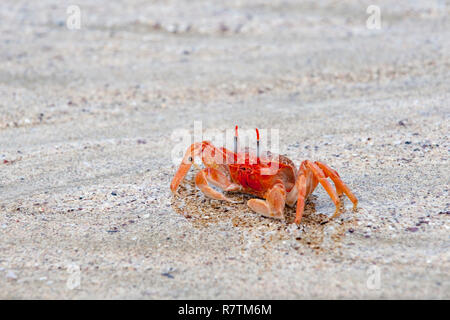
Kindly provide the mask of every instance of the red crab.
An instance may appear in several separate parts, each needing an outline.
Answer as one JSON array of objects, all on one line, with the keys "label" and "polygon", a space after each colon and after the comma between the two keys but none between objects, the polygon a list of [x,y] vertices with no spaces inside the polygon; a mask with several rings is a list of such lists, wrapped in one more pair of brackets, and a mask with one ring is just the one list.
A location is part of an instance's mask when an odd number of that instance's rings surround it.
[{"label": "red crab", "polygon": [[[194,157],[201,156],[205,168],[199,171],[195,178],[195,184],[208,198],[233,202],[223,194],[213,189],[207,182],[228,192],[241,192],[253,195],[261,199],[250,199],[247,203],[252,210],[267,217],[284,220],[284,205],[293,206],[297,202],[295,224],[300,224],[305,204],[305,199],[312,193],[320,182],[336,206],[336,210],[332,218],[340,216],[340,195],[344,194],[352,201],[354,210],[356,210],[358,200],[342,180],[337,172],[321,162],[305,160],[301,163],[298,170],[290,159],[282,155],[276,155],[269,152],[260,155],[259,148],[259,133],[257,129],[257,154],[247,149],[242,152],[237,152],[237,125],[236,128],[234,152],[222,147],[217,148],[207,141],[192,144],[186,152],[181,164],[170,185],[171,191],[175,194],[178,187],[194,162]],[[334,189],[327,177],[333,181],[335,187]]]}]

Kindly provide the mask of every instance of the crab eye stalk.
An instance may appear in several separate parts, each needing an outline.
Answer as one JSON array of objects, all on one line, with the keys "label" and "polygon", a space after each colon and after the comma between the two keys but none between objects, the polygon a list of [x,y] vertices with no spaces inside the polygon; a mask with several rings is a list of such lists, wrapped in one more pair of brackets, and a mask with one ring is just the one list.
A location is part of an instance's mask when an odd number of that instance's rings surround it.
[{"label": "crab eye stalk", "polygon": [[259,164],[260,160],[260,140],[259,131],[256,127],[257,143],[257,161]]},{"label": "crab eye stalk", "polygon": [[235,128],[234,145],[234,161],[236,164],[237,158],[237,154],[238,138],[238,127],[236,124]]}]

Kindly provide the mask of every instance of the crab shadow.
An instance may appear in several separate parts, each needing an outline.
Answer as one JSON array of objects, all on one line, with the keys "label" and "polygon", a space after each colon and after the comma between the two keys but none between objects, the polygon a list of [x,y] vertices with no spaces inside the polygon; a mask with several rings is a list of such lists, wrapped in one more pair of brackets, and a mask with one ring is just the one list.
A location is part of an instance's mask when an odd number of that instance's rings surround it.
[{"label": "crab shadow", "polygon": [[[196,228],[208,228],[212,224],[227,223],[231,222],[233,226],[242,230],[250,231],[256,228],[261,232],[277,233],[276,239],[281,240],[295,239],[298,244],[297,248],[308,247],[318,252],[326,251],[325,241],[330,250],[330,241],[324,240],[331,240],[331,247],[340,247],[341,241],[350,227],[356,225],[356,219],[338,219],[330,220],[329,216],[316,211],[315,202],[318,196],[312,195],[307,199],[301,224],[297,227],[293,224],[295,217],[296,209],[286,206],[285,213],[285,221],[264,217],[252,211],[247,205],[248,200],[255,196],[237,193],[227,193],[227,197],[233,200],[233,203],[206,198],[195,186],[194,180],[187,178],[179,188],[177,196],[172,196],[171,205],[174,211],[183,216]],[[333,223],[332,233],[327,232],[326,228]],[[346,208],[341,207],[343,214]],[[293,228],[297,232],[292,232]]]}]

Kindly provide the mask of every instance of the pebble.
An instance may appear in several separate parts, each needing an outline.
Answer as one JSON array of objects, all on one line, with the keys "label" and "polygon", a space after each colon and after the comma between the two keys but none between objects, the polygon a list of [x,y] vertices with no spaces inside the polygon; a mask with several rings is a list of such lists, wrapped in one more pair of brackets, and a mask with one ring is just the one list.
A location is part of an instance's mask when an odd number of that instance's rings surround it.
[{"label": "pebble", "polygon": [[17,275],[12,271],[8,271],[7,275],[6,273],[6,278],[8,279],[15,280],[17,279]]},{"label": "pebble", "polygon": [[171,279],[174,279],[174,276],[169,273],[163,273],[160,275],[167,277]]}]

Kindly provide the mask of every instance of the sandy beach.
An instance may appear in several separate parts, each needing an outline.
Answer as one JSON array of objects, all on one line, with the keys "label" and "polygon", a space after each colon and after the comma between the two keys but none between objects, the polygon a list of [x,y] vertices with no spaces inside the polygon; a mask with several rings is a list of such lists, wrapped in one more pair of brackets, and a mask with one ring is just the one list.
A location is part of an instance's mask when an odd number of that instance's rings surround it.
[{"label": "sandy beach", "polygon": [[[0,5],[0,299],[342,299],[450,299],[449,117],[450,113],[450,3],[443,1],[226,1],[94,1],[2,1]],[[207,199],[193,184],[196,169],[192,169],[175,197],[168,187],[178,166],[172,162],[173,132],[181,128],[193,133],[194,121],[201,121],[203,129],[264,128],[279,130],[280,152],[298,164],[305,159],[320,160],[334,167],[359,199],[358,212],[352,212],[350,200],[345,199],[345,210],[339,218],[327,222],[335,208],[325,191],[320,186],[308,200],[301,226],[266,218],[251,211],[245,203],[249,196],[230,194],[236,204]],[[367,28],[368,6],[380,7],[380,29]],[[79,28],[67,22],[72,16],[69,5],[77,5],[81,18]],[[296,209],[286,209],[286,216],[293,217]]]}]

